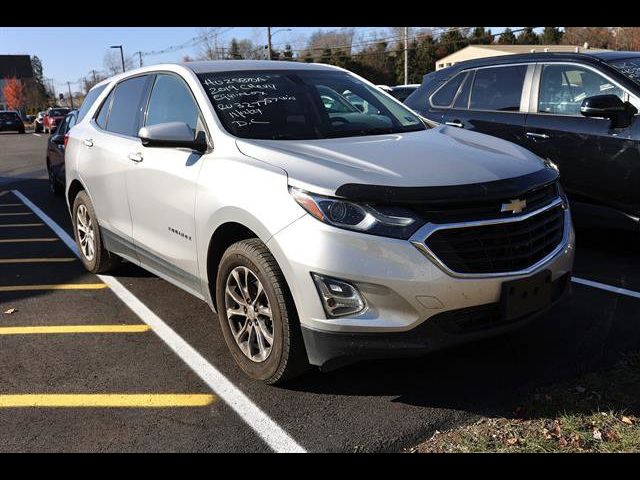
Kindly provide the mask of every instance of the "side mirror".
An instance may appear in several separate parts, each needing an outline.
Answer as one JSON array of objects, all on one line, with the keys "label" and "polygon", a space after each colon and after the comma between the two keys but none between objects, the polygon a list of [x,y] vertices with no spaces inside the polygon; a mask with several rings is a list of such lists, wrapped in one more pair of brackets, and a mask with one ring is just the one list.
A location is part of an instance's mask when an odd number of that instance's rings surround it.
[{"label": "side mirror", "polygon": [[636,108],[628,102],[624,102],[616,95],[606,94],[608,95],[599,95],[588,97],[583,100],[580,110],[583,116],[593,118],[606,118],[611,120],[612,128],[623,128],[629,126],[633,117],[637,112]]},{"label": "side mirror", "polygon": [[208,147],[204,134],[194,135],[193,131],[186,123],[180,122],[169,122],[140,128],[138,135],[144,146],[149,147],[180,148],[188,148],[202,153],[206,151]]}]

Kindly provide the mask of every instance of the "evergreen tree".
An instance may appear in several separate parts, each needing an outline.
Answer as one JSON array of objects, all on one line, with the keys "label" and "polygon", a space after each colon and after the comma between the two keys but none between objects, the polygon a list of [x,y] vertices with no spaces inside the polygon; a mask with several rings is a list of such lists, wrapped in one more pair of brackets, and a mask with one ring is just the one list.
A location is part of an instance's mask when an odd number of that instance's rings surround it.
[{"label": "evergreen tree", "polygon": [[293,60],[293,53],[291,45],[287,43],[285,46],[285,48],[283,54],[283,59],[287,61],[289,61]]},{"label": "evergreen tree", "polygon": [[563,32],[557,27],[545,27],[544,30],[540,36],[540,43],[547,45],[555,45],[560,43],[563,36]]},{"label": "evergreen tree", "polygon": [[500,35],[498,39],[498,44],[511,45],[516,44],[516,37],[515,35],[510,28],[507,27]]},{"label": "evergreen tree", "polygon": [[469,44],[491,44],[493,41],[492,33],[490,29],[486,31],[484,27],[475,27],[469,39]]},{"label": "evergreen tree", "polygon": [[524,45],[532,45],[539,44],[539,39],[538,35],[534,32],[532,27],[527,27],[517,36],[517,43]]},{"label": "evergreen tree", "polygon": [[322,54],[320,58],[320,63],[324,63],[328,64],[331,62],[332,54],[332,50],[329,48],[325,48],[322,53]]},{"label": "evergreen tree", "polygon": [[228,54],[230,59],[242,59],[242,55],[240,53],[239,45],[237,40],[235,37],[231,39],[230,45],[229,52]]}]

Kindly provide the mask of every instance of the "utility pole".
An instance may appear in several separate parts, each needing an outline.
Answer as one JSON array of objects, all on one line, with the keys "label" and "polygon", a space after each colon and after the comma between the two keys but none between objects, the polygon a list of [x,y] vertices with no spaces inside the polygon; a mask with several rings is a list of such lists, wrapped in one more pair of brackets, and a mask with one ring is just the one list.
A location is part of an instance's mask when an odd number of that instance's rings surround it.
[{"label": "utility pole", "polygon": [[408,86],[408,27],[404,27],[404,84]]},{"label": "utility pole", "polygon": [[114,45],[109,48],[116,48],[120,50],[121,59],[122,65],[122,69],[124,73],[125,71],[125,63],[124,58],[123,49],[122,45]]},{"label": "utility pole", "polygon": [[272,58],[271,36],[271,27],[267,27],[267,44],[268,56],[268,60],[271,60]]},{"label": "utility pole", "polygon": [[70,86],[70,82],[68,80],[67,83],[68,88],[70,103],[72,111],[74,108],[73,99]]},{"label": "utility pole", "polygon": [[138,54],[139,58],[139,66],[142,67],[143,65],[142,57],[142,53],[141,51],[137,51],[139,52],[135,52]]}]

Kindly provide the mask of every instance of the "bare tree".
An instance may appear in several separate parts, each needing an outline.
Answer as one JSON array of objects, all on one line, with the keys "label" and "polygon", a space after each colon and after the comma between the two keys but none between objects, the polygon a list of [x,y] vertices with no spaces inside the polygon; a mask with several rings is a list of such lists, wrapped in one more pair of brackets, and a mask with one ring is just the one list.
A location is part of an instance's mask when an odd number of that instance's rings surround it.
[{"label": "bare tree", "polygon": [[606,27],[565,27],[562,43],[564,44],[582,46],[586,43],[593,48],[610,48],[613,42],[612,33],[610,29]]},{"label": "bare tree", "polygon": [[[121,59],[120,52],[115,50],[108,50],[105,55],[103,61],[104,66],[109,75],[110,76],[115,75],[122,72],[122,63]],[[132,56],[125,56],[125,66],[126,70],[134,68],[134,62]]]},{"label": "bare tree", "polygon": [[355,29],[351,28],[343,28],[338,30],[324,31],[320,29],[310,35],[306,47],[300,57],[304,57],[308,52],[315,61],[319,61],[326,49],[337,49],[348,54],[351,54],[355,33]]}]

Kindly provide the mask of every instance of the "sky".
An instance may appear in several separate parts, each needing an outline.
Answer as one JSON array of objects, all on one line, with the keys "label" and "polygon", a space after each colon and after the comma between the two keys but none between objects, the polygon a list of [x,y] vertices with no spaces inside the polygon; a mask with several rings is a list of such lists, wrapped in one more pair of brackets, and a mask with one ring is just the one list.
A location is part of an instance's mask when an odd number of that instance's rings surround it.
[{"label": "sky", "polygon": [[[66,81],[72,82],[72,88],[80,89],[79,79],[90,74],[91,70],[104,70],[104,58],[111,45],[122,45],[126,55],[131,55],[138,51],[147,52],[154,52],[185,43],[203,33],[204,27],[1,27],[0,32],[0,54],[20,54],[37,55],[42,62],[45,78],[50,78],[57,92],[66,90]],[[274,46],[282,48],[285,43],[291,43],[294,49],[303,47],[306,37],[319,29],[327,31],[337,29],[341,27],[272,27],[272,42]],[[221,44],[227,46],[233,37],[251,40],[256,43],[266,42],[266,27],[221,27]],[[143,57],[144,65],[166,62],[180,61],[185,54],[195,57],[201,52],[198,46],[162,54],[150,54]],[[384,27],[357,27],[357,32],[367,36],[376,32],[387,32]],[[500,33],[504,27],[489,27],[493,33]],[[138,55],[133,58],[138,67]]]}]

